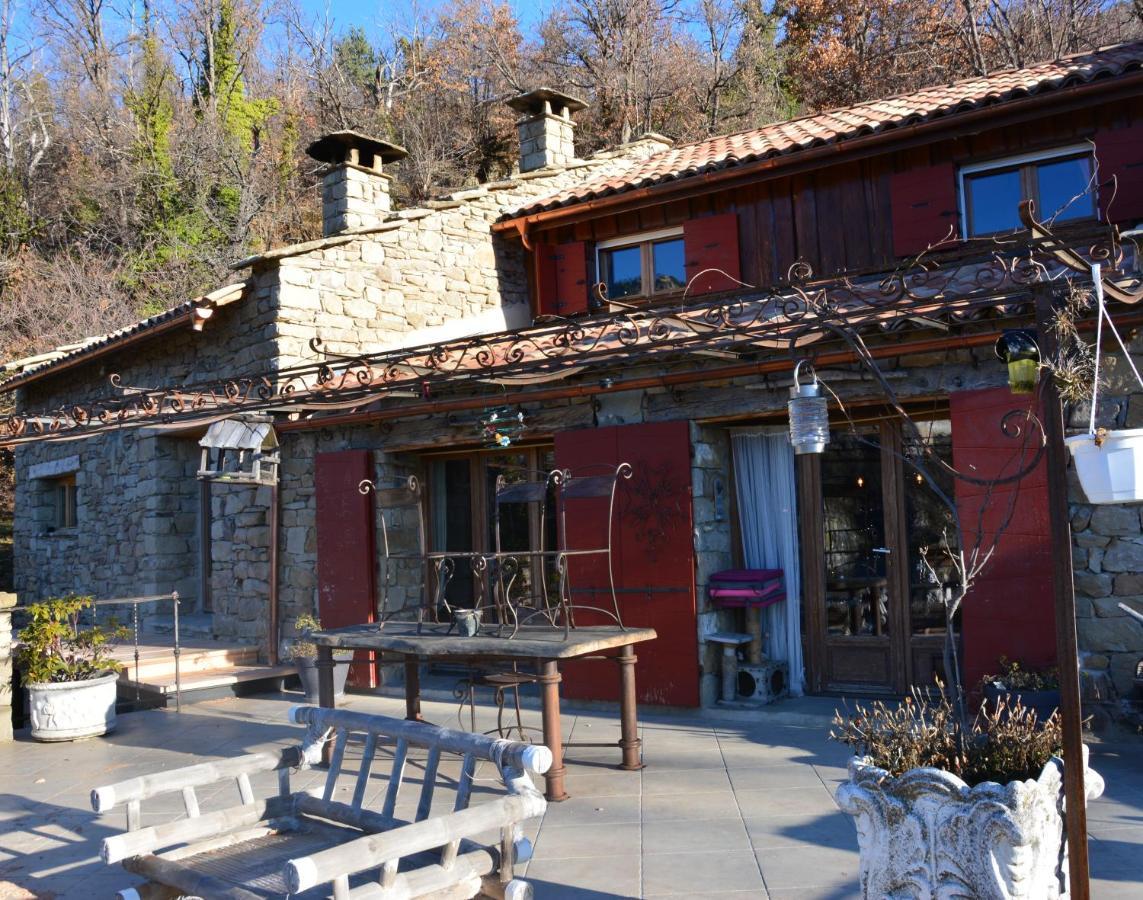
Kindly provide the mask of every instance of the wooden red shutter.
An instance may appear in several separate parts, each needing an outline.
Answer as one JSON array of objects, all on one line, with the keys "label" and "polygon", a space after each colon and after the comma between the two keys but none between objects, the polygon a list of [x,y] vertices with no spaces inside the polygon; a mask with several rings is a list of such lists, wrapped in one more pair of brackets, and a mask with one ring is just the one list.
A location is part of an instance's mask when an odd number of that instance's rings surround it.
[{"label": "wooden red shutter", "polygon": [[[318,611],[323,627],[333,628],[375,621],[375,571],[374,510],[373,493],[363,495],[358,489],[361,480],[373,478],[371,454],[367,449],[316,454],[315,465]],[[359,650],[349,672],[349,683],[362,687],[375,687],[377,682],[373,653]]]},{"label": "wooden red shutter", "polygon": [[1101,217],[1106,221],[1129,224],[1143,218],[1143,125],[1137,124],[1129,127],[1097,132],[1095,139],[1095,154],[1098,162],[1099,196]]},{"label": "wooden red shutter", "polygon": [[557,245],[539,245],[536,251],[539,255],[538,284],[539,301],[536,308],[539,315],[551,315],[568,316],[586,312],[588,308],[588,289],[586,247],[584,242],[578,241]]},{"label": "wooden red shutter", "polygon": [[[689,221],[684,226],[684,241],[686,277],[690,286],[688,296],[731,290],[741,287],[738,282],[741,278],[737,213],[732,212]],[[717,270],[704,272],[692,285],[691,280],[705,270]]]},{"label": "wooden red shutter", "polygon": [[[572,431],[556,434],[556,465],[573,471],[627,461],[633,468],[633,478],[619,484],[612,562],[621,613],[626,625],[655,627],[658,639],[638,646],[637,689],[641,702],[681,706],[698,706],[700,681],[694,572],[694,550],[689,429],[686,421],[681,421]],[[567,664],[561,692],[571,698],[617,701],[620,677],[613,666],[587,661]],[[592,498],[567,503],[567,546],[584,549],[600,546],[602,524],[606,522],[606,502]],[[583,558],[570,565],[569,580],[574,601],[586,605],[610,607],[605,562]],[[605,624],[609,619],[585,613],[575,616],[578,624]]]},{"label": "wooden red shutter", "polygon": [[537,262],[536,304],[535,309],[538,316],[556,314],[556,262],[557,248],[550,244],[543,243],[536,245],[535,251]]},{"label": "wooden red shutter", "polygon": [[[963,682],[971,691],[985,675],[996,673],[999,657],[1004,656],[1031,668],[1053,666],[1056,658],[1053,602],[1051,542],[1047,494],[1046,462],[1042,459],[1037,468],[1019,483],[991,487],[957,480],[954,495],[964,532],[961,539],[967,550],[979,541],[987,549],[997,532],[1001,532],[994,555],[972,586],[962,606]],[[1007,387],[951,393],[950,402],[954,467],[982,479],[1012,474],[1020,468],[1021,441],[1006,436],[1000,426],[1005,413],[1026,406],[1026,400],[1013,396]],[[1025,458],[1033,457],[1035,431]]]},{"label": "wooden red shutter", "polygon": [[922,252],[929,246],[948,237],[952,228],[953,237],[960,236],[956,230],[958,215],[956,172],[951,163],[917,168],[894,174],[890,181],[894,254],[899,257],[911,256]]}]

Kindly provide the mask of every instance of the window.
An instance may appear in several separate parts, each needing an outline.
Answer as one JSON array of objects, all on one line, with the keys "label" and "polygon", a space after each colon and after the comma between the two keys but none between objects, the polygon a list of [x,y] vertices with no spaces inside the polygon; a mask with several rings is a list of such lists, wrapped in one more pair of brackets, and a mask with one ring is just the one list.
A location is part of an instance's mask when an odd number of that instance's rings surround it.
[{"label": "window", "polygon": [[980,165],[967,166],[961,169],[961,200],[966,237],[984,236],[1023,229],[1018,214],[1019,202],[1031,198],[1035,203],[1038,218],[1059,223],[1095,218],[1096,211],[1090,147],[1072,147],[1049,153],[1022,156]]},{"label": "window", "polygon": [[686,285],[684,240],[681,228],[603,242],[597,245],[597,265],[600,281],[606,286],[607,298],[612,301],[640,299],[682,291]]},{"label": "window", "polygon": [[48,480],[52,491],[53,513],[53,530],[77,527],[77,517],[76,513],[77,497],[76,477],[74,473]]}]

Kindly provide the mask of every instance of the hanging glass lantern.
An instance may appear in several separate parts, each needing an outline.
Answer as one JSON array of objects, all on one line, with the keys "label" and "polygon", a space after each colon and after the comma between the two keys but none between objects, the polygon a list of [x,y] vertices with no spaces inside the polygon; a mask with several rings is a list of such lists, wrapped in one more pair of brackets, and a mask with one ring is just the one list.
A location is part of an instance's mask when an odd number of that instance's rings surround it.
[{"label": "hanging glass lantern", "polygon": [[790,399],[788,403],[790,438],[795,455],[822,453],[829,442],[829,427],[827,401],[822,393],[815,372],[812,383],[804,385],[799,384],[798,375],[804,360],[797,363],[794,372],[794,383],[790,390]]},{"label": "hanging glass lantern", "polygon": [[1005,330],[995,345],[995,353],[1008,367],[1010,390],[1015,394],[1032,394],[1037,383],[1040,361],[1040,352],[1032,334],[1024,330]]}]

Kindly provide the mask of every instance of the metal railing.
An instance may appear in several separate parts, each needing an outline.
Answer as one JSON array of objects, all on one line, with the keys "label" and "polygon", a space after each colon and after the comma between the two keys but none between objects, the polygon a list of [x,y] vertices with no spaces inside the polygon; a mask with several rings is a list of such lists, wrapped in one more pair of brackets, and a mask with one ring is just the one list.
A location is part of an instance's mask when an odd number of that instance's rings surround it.
[{"label": "metal railing", "polygon": [[[172,610],[172,650],[174,659],[176,712],[181,712],[181,689],[179,615],[180,596],[178,591],[173,591],[168,594],[96,600],[92,604],[92,624],[98,624],[98,608],[112,606],[130,606],[132,635],[135,693],[135,702],[137,706],[141,701],[140,680],[139,607],[146,604],[170,602]],[[30,610],[35,604],[16,606],[9,611],[13,613]]]}]

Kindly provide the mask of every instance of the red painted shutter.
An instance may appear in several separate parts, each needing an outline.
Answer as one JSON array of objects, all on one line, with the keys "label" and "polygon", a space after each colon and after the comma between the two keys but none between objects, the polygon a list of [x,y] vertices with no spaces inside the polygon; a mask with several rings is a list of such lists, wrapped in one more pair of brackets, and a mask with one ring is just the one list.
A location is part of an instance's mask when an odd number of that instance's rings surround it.
[{"label": "red painted shutter", "polygon": [[956,176],[953,164],[948,163],[928,167],[916,168],[894,174],[890,181],[894,254],[899,257],[917,255],[929,246],[948,237],[951,228],[955,230],[958,218]]},{"label": "red painted shutter", "polygon": [[553,315],[568,316],[586,312],[588,308],[588,286],[585,242],[578,241],[557,245],[538,245],[536,251],[539,255],[537,314],[542,315]]},{"label": "red painted shutter", "polygon": [[557,248],[550,244],[537,244],[535,251],[537,258],[537,282],[536,287],[537,297],[535,307],[537,316],[556,314],[556,262]]},{"label": "red painted shutter", "polygon": [[[1045,460],[1038,467],[1019,483],[988,488],[957,480],[955,494],[966,549],[974,546],[979,526],[983,547],[990,546],[994,535],[1003,527],[995,553],[967,595],[962,608],[963,676],[966,689],[974,690],[983,676],[995,673],[1000,655],[1034,668],[1056,664],[1051,545]],[[951,393],[950,398],[954,466],[981,479],[1019,472],[1022,441],[1005,436],[1000,423],[1008,411],[1026,408],[1027,400],[1001,388]],[[1029,443],[1026,459],[1031,457],[1035,447]],[[1011,519],[1003,526],[1011,508]]]},{"label": "red painted shutter", "polygon": [[[375,577],[374,506],[372,493],[363,495],[358,489],[360,481],[373,478],[371,455],[366,449],[317,454],[315,464],[318,600],[318,614],[324,627],[332,628],[375,621]],[[376,672],[373,653],[362,651],[357,653],[349,675],[351,685],[363,687],[376,687]]]},{"label": "red painted shutter", "polygon": [[[617,499],[613,563],[621,613],[626,625],[655,627],[659,639],[637,646],[637,688],[641,702],[698,707],[700,677],[697,638],[689,431],[686,421],[570,431],[556,435],[556,465],[573,471],[601,464],[631,463],[634,478],[621,482]],[[571,698],[617,700],[619,683],[616,666],[587,661],[566,665],[562,693]],[[606,516],[606,500],[568,501],[567,536],[569,548],[599,547]],[[580,560],[569,570],[570,583],[576,603],[606,607],[610,605],[604,562]],[[584,614],[576,615],[578,624],[601,624],[609,620]]]},{"label": "red painted shutter", "polygon": [[1095,152],[1099,167],[1099,195],[1101,216],[1106,221],[1128,224],[1132,224],[1143,217],[1143,125],[1137,124],[1129,127],[1098,132],[1095,137]]},{"label": "red painted shutter", "polygon": [[741,276],[737,213],[732,212],[688,221],[684,226],[685,271],[688,282],[705,270],[718,270],[705,272],[690,286],[689,295],[697,295],[739,288]]}]

